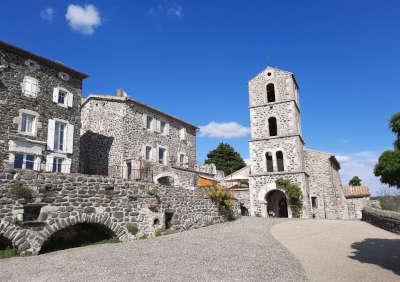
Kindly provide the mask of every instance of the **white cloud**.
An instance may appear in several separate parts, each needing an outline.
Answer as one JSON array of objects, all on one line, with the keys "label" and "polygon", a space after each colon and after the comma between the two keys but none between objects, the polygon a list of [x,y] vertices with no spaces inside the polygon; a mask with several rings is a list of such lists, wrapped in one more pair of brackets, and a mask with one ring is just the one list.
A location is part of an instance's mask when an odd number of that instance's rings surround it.
[{"label": "white cloud", "polygon": [[381,195],[387,193],[395,193],[397,189],[393,188],[389,188],[388,186],[381,183],[378,177],[375,176],[373,172],[375,164],[377,163],[380,153],[373,151],[362,151],[344,155],[338,154],[336,157],[341,164],[341,168],[340,172],[342,179],[343,186],[348,185],[349,180],[354,176],[359,176],[362,180],[362,184],[368,186],[372,195]]},{"label": "white cloud", "polygon": [[101,19],[100,14],[96,7],[91,4],[83,6],[76,5],[70,4],[67,9],[67,12],[65,16],[67,21],[71,28],[84,34],[90,35],[94,33],[96,27],[101,26]]},{"label": "white cloud", "polygon": [[168,16],[172,17],[181,18],[183,15],[183,7],[176,2],[174,1],[170,1],[166,0],[159,4],[157,6],[149,9],[149,15],[154,16]]},{"label": "white cloud", "polygon": [[200,126],[200,136],[208,137],[231,138],[243,137],[249,134],[250,132],[250,128],[241,125],[235,122],[231,122],[219,123],[213,121],[208,124],[204,126]]},{"label": "white cloud", "polygon": [[248,158],[244,159],[244,160],[246,164],[246,165],[250,165],[251,163],[251,162],[250,158]]},{"label": "white cloud", "polygon": [[44,9],[40,12],[40,17],[44,20],[48,21],[52,21],[52,20],[54,16],[54,12],[53,8],[49,7],[48,7]]}]

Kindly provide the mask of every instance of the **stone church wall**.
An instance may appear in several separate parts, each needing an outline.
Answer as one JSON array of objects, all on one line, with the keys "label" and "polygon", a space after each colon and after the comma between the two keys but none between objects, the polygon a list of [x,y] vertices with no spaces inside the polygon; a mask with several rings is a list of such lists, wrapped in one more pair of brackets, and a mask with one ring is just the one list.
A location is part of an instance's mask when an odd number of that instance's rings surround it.
[{"label": "stone church wall", "polygon": [[306,170],[309,176],[310,197],[317,197],[317,207],[311,209],[316,218],[339,219],[348,219],[348,212],[345,198],[343,193],[338,169],[334,167],[330,159],[333,155],[327,153],[309,150],[304,150]]},{"label": "stone church wall", "polygon": [[[120,240],[130,240],[146,234],[153,236],[155,231],[165,227],[164,222],[166,212],[173,213],[171,228],[178,231],[186,230],[225,221],[227,217],[219,212],[215,204],[204,196],[198,189],[188,189],[184,186],[165,186],[131,181],[114,178],[76,174],[41,173],[21,170],[15,171],[0,172],[0,235],[10,239],[17,248],[24,254],[37,254],[45,241],[57,231],[78,223],[95,223],[103,225],[112,230]],[[29,201],[12,197],[9,190],[18,183],[33,191],[33,199]],[[24,221],[25,207],[40,206],[40,214],[35,220]],[[126,227],[132,224],[138,225],[140,232],[135,236],[129,234]],[[154,193],[149,193],[155,189],[158,193],[158,200]],[[160,224],[154,225],[155,218],[159,220]],[[237,206],[232,214],[238,215]]]}]

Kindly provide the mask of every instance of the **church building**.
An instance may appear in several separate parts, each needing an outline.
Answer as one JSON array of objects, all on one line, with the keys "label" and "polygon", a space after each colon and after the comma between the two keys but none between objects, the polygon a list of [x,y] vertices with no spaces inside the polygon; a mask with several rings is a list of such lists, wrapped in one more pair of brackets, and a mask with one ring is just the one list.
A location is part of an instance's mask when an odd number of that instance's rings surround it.
[{"label": "church building", "polygon": [[249,179],[250,214],[265,217],[271,216],[284,217],[291,217],[292,213],[289,202],[283,188],[276,185],[276,180],[280,178],[287,179],[296,184],[300,187],[303,195],[303,208],[301,218],[348,219],[348,213],[339,173],[340,165],[333,154],[305,149],[305,143],[302,137],[301,120],[299,98],[299,87],[293,73],[272,67],[268,67],[249,81],[249,92],[251,135],[249,146],[251,164],[250,168]]}]

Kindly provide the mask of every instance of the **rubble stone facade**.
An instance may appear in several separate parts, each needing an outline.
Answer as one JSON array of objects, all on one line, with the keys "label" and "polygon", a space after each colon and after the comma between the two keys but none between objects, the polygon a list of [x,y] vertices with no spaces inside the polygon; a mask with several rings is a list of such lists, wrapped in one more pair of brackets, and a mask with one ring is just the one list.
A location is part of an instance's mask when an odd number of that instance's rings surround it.
[{"label": "rubble stone facade", "polygon": [[300,187],[303,195],[303,203],[302,218],[321,218],[340,219],[348,217],[347,207],[341,187],[339,172],[340,166],[335,157],[330,154],[304,149],[304,142],[301,134],[300,111],[298,89],[298,85],[293,74],[276,68],[269,67],[249,81],[249,93],[251,132],[251,138],[249,145],[251,164],[249,179],[250,193],[250,211],[251,215],[291,217],[290,203],[281,187],[277,187],[276,180],[280,178],[288,179]]},{"label": "rubble stone facade", "polygon": [[[101,225],[112,231],[116,237],[123,241],[136,239],[144,235],[154,236],[155,231],[167,228],[177,231],[182,231],[222,222],[228,219],[226,214],[221,214],[216,205],[202,194],[199,189],[193,190],[186,186],[166,186],[100,176],[91,176],[79,174],[67,174],[38,172],[23,170],[0,171],[0,235],[12,241],[13,245],[23,254],[37,254],[45,242],[56,232],[79,223],[92,223]],[[33,195],[32,199],[26,199],[13,195],[9,192],[16,184],[32,190]],[[140,231],[135,235],[130,234],[126,228],[131,225],[136,225]],[[236,207],[230,216],[238,216],[238,207]],[[38,212],[32,212],[32,208],[36,208]]]},{"label": "rubble stone facade", "polygon": [[196,181],[196,127],[169,115],[129,98],[121,89],[116,96],[108,95],[90,95],[83,104],[81,108],[82,123],[81,140],[81,172],[91,174],[102,174],[132,179],[138,172],[150,167],[155,183],[161,178],[168,178],[176,184],[190,185],[195,186]]},{"label": "rubble stone facade", "polygon": [[[54,62],[3,42],[0,43],[0,168],[14,167],[37,170],[51,170],[55,169],[65,172],[78,172],[79,160],[80,114],[80,104],[82,93],[82,81],[86,75],[71,69],[59,63]],[[58,166],[53,166],[55,161]],[[55,142],[57,135],[59,139]]]}]

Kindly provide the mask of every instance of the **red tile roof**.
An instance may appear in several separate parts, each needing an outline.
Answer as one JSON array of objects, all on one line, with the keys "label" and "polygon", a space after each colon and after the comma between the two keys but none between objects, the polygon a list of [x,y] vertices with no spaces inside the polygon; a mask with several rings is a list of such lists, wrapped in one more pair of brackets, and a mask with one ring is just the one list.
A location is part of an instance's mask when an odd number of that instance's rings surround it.
[{"label": "red tile roof", "polygon": [[369,188],[366,186],[345,186],[347,187],[343,187],[343,191],[344,195],[346,198],[361,197],[366,197],[370,196]]}]

